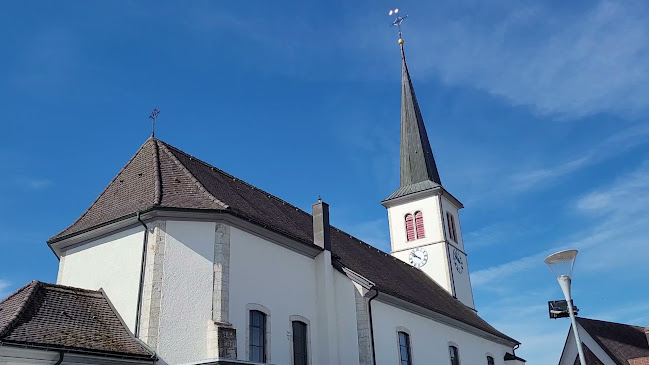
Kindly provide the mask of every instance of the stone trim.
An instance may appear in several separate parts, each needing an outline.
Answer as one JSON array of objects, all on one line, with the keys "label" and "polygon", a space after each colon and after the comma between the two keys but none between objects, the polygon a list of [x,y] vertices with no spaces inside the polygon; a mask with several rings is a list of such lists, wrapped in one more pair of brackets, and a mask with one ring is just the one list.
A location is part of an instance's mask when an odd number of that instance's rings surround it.
[{"label": "stone trim", "polygon": [[362,288],[358,287],[355,283],[354,288],[356,310],[357,328],[359,355],[359,365],[373,365],[370,332],[369,315],[367,299],[361,293]]},{"label": "stone trim", "polygon": [[143,293],[139,335],[141,340],[151,347],[154,351],[157,350],[157,344],[159,336],[159,329],[164,263],[164,257],[166,241],[166,221],[155,221],[149,223],[149,232],[145,273],[143,287]]},{"label": "stone trim", "polygon": [[230,226],[223,223],[215,223],[214,253],[213,268],[213,282],[212,305],[212,320],[217,323],[229,324],[229,298],[230,252]]}]

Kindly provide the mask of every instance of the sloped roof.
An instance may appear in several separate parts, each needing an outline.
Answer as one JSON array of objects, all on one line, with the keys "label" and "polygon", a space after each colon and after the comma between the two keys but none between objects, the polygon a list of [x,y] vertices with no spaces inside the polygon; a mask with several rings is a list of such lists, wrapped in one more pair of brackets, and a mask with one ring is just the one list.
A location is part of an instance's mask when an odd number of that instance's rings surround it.
[{"label": "sloped roof", "polygon": [[609,356],[619,365],[628,365],[628,360],[641,357],[649,357],[649,343],[643,327],[578,317],[577,321]]},{"label": "sloped roof", "polygon": [[130,357],[153,360],[154,354],[129,332],[102,292],[32,281],[28,284],[0,302],[0,343],[40,346],[71,351],[99,353],[106,356]]},{"label": "sloped roof", "polygon": [[[278,198],[155,138],[150,138],[142,147],[80,219],[49,240],[53,242],[71,236],[107,222],[132,215],[139,210],[173,208],[222,211],[235,215],[309,245],[313,245],[312,215]],[[378,290],[455,319],[509,341],[518,343],[489,325],[472,310],[453,297],[423,272],[369,245],[334,227],[331,232],[332,253],[338,262],[375,283]]]}]

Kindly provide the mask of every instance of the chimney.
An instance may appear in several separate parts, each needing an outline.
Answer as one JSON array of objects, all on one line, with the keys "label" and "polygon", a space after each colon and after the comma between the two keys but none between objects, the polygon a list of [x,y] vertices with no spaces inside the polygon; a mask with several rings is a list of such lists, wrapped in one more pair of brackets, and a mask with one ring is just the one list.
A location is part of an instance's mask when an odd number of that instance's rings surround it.
[{"label": "chimney", "polygon": [[647,339],[648,347],[649,345],[649,326],[646,326],[644,330],[645,331],[645,335]]},{"label": "chimney", "polygon": [[329,212],[329,205],[321,200],[320,196],[317,203],[313,204],[312,209],[314,243],[325,250],[329,251],[331,250],[330,235]]}]

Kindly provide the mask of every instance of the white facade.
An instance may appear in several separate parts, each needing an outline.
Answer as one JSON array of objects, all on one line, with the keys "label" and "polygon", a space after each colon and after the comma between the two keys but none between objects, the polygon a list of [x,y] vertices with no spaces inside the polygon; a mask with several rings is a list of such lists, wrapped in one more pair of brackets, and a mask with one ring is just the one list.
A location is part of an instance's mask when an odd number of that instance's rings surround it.
[{"label": "white facade", "polygon": [[[368,300],[374,293],[352,276],[337,271],[332,265],[329,250],[310,254],[292,249],[286,239],[261,229],[251,230],[245,225],[221,221],[158,219],[146,221],[149,229],[140,336],[156,353],[162,363],[179,364],[214,361],[219,358],[217,332],[218,326],[235,329],[237,359],[245,364],[249,358],[249,310],[259,310],[267,314],[267,364],[292,364],[292,320],[307,322],[309,365],[339,364],[372,365],[370,341]],[[448,345],[453,344],[460,349],[461,364],[486,364],[486,356],[493,356],[497,364],[504,364],[504,353],[512,351],[513,344],[478,330],[416,311],[381,295],[371,302],[377,365],[397,363],[398,352],[397,331],[404,328],[410,334],[413,364],[449,364]],[[142,252],[143,228],[136,226],[62,250],[59,283],[91,289],[104,289],[120,314],[131,326],[135,321]],[[422,208],[426,217],[427,239],[435,240],[444,236],[434,213],[440,209],[439,196],[430,196]],[[431,250],[448,245],[443,242],[430,245]],[[446,256],[441,253],[430,258],[443,260]],[[401,215],[401,207],[389,212]]]},{"label": "white facade", "polygon": [[136,227],[115,233],[67,249],[60,257],[59,273],[57,279],[57,284],[70,286],[93,290],[103,288],[113,304],[131,331],[134,331],[135,327],[143,245],[142,241],[144,233],[143,227]]},{"label": "white facade", "polygon": [[[454,203],[439,190],[415,194],[390,202],[385,202],[388,212],[390,231],[392,255],[407,263],[415,265],[427,274],[452,295],[469,307],[474,308],[474,302],[470,280],[467,256],[465,252],[459,220],[459,206]],[[422,212],[425,237],[407,241],[406,218],[407,214],[413,216],[418,212]],[[453,222],[449,223],[447,214],[453,215]],[[454,224],[455,240],[450,231]],[[417,255],[418,261],[413,262],[413,255]],[[420,256],[426,258],[421,261]]]}]

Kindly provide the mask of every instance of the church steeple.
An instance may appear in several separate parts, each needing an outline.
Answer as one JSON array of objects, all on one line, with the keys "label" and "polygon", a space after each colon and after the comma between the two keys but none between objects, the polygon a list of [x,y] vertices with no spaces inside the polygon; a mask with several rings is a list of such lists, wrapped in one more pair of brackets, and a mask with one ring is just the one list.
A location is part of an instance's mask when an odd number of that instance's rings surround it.
[{"label": "church steeple", "polygon": [[429,180],[441,186],[441,180],[436,165],[423,120],[409,73],[403,47],[402,39],[400,42],[402,61],[401,106],[401,135],[400,158],[400,187],[404,187]]}]

